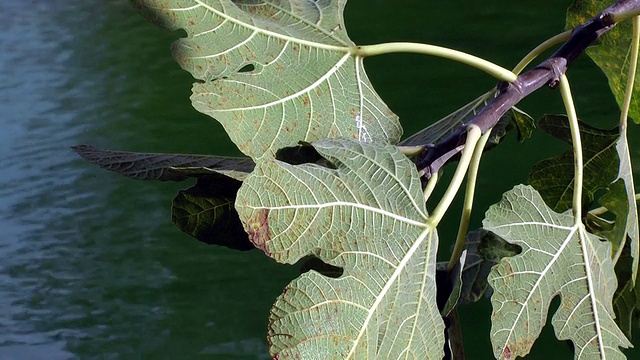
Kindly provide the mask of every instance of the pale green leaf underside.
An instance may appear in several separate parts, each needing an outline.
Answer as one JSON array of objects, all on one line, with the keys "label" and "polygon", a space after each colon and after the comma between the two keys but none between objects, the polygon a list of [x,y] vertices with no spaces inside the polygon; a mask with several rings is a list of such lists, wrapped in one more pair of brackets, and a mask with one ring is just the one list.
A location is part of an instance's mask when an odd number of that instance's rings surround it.
[{"label": "pale green leaf underside", "polygon": [[188,36],[177,41],[173,46],[174,55],[179,64],[202,82],[194,84],[192,101],[195,108],[219,121],[241,151],[254,159],[271,156],[280,148],[295,145],[300,141],[310,142],[329,137],[344,137],[395,144],[399,141],[402,130],[397,118],[376,94],[363,68],[362,58],[351,54],[353,44],[346,33],[342,13],[347,0],[271,0],[232,1],[226,0],[133,0],[145,16],[158,25],[172,29],[184,29]]},{"label": "pale green leaf underside", "polygon": [[522,254],[502,259],[489,275],[489,282],[494,289],[492,300],[493,310],[491,335],[495,357],[500,358],[514,358],[527,354],[545,323],[551,301],[558,294],[561,298],[561,303],[552,320],[556,335],[561,340],[570,340],[575,344],[575,359],[625,358],[618,347],[630,347],[630,343],[614,322],[612,300],[617,284],[610,255],[611,245],[584,231],[584,226],[575,226],[573,217],[570,212],[559,214],[552,211],[533,188],[520,185],[505,194],[501,202],[491,207],[487,212],[484,227],[511,243],[522,247]]},{"label": "pale green leaf underside", "polygon": [[626,219],[616,219],[616,221],[626,221],[626,233],[631,241],[630,246],[631,255],[633,259],[632,264],[632,278],[635,283],[638,270],[638,265],[640,258],[640,235],[638,227],[638,214],[635,196],[635,191],[631,160],[628,143],[626,136],[621,135],[616,144],[616,149],[620,159],[620,165],[618,177],[624,181],[628,206],[628,211]]},{"label": "pale green leaf underside", "polygon": [[423,200],[420,180],[414,165],[393,146],[364,143],[346,139],[330,139],[314,143],[315,150],[337,167],[332,169],[312,164],[294,166],[277,161],[263,161],[246,180],[239,192],[236,206],[252,241],[277,261],[292,263],[311,253],[329,264],[344,268],[344,274],[338,279],[327,278],[313,271],[306,273],[291,283],[275,303],[270,317],[269,338],[271,353],[279,358],[330,359],[441,359],[443,355],[443,323],[436,305],[435,271],[437,243],[436,230],[426,225],[427,215]]}]

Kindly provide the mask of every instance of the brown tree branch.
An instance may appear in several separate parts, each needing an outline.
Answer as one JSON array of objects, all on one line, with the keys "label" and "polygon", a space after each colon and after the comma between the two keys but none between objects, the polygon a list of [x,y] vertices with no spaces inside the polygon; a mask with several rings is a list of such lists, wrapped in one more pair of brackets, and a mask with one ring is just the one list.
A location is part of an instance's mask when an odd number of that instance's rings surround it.
[{"label": "brown tree branch", "polygon": [[607,8],[588,21],[576,27],[573,31],[571,36],[554,54],[534,68],[518,76],[513,83],[500,82],[497,87],[499,94],[484,107],[470,120],[462,124],[451,134],[433,145],[427,146],[425,151],[418,157],[417,165],[424,177],[428,178],[437,171],[454,155],[463,149],[466,138],[466,128],[472,124],[477,125],[484,133],[493,127],[506,112],[524,98],[545,85],[554,88],[558,85],[560,76],[566,72],[571,63],[602,35],[615,26],[618,21],[622,21],[640,13],[640,0],[621,0]]}]

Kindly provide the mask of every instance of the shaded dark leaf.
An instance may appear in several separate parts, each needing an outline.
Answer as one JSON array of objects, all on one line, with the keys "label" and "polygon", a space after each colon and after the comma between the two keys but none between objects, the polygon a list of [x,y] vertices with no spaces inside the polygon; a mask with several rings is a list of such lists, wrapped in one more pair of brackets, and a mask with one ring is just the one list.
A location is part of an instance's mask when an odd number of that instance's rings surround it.
[{"label": "shaded dark leaf", "polygon": [[130,178],[140,180],[182,181],[190,177],[208,176],[213,172],[235,171],[246,173],[253,171],[254,164],[251,159],[243,157],[226,157],[206,155],[151,153],[145,153],[105,150],[87,145],[79,145],[71,147],[75,152],[92,163],[108,170],[113,171]]},{"label": "shaded dark leaf", "polygon": [[629,210],[625,185],[624,180],[619,178],[609,186],[608,191],[599,199],[599,203],[603,206],[607,208],[609,212],[615,215],[615,220],[610,227],[603,229],[595,229],[594,234],[601,236],[605,238],[612,243],[612,253],[615,253],[627,235],[626,228],[627,226],[626,221]]},{"label": "shaded dark leaf", "polygon": [[510,244],[495,234],[482,229],[476,231],[470,232],[467,237],[467,260],[462,279],[463,285],[460,297],[460,303],[463,304],[475,302],[479,300],[484,296],[489,297],[491,294],[491,289],[488,285],[487,278],[492,267],[502,258],[516,255],[521,252],[521,248],[516,245]]},{"label": "shaded dark leaf", "polygon": [[436,273],[436,281],[438,290],[437,297],[438,307],[442,316],[447,317],[455,308],[457,306],[461,291],[462,285],[462,272],[466,259],[466,250],[462,253],[458,262],[451,271],[448,271],[446,267],[443,269],[438,269]]},{"label": "shaded dark leaf", "polygon": [[445,357],[442,359],[465,359],[465,354],[460,321],[456,310],[455,309],[445,318],[446,330]]},{"label": "shaded dark leaf", "polygon": [[172,220],[182,231],[207,244],[219,245],[238,250],[249,250],[255,248],[244,231],[234,206],[236,194],[242,182],[218,174],[215,178],[200,178],[194,186],[186,190],[180,191],[173,200],[172,213]]},{"label": "shaded dark leaf", "polygon": [[615,270],[618,282],[618,287],[613,298],[613,306],[616,316],[615,321],[628,338],[632,339],[632,330],[634,326],[639,323],[640,312],[637,311],[640,307],[640,287],[638,283],[633,281],[632,276],[632,265],[633,259],[631,256],[629,244],[628,242],[615,266]]},{"label": "shaded dark leaf", "polygon": [[[583,147],[584,169],[583,196],[583,204],[588,205],[594,200],[594,195],[597,190],[607,188],[611,182],[616,179],[619,167],[619,157],[616,150],[616,142],[619,136],[617,129],[604,130],[593,127],[585,123],[579,122],[580,130]],[[529,175],[529,183],[540,193],[546,204],[556,212],[563,212],[572,207],[574,176],[574,168],[573,151],[571,150],[561,155],[550,159],[544,160],[534,165]],[[538,127],[545,132],[570,144],[572,143],[570,130],[567,117],[558,115],[546,115],[538,121]]]}]

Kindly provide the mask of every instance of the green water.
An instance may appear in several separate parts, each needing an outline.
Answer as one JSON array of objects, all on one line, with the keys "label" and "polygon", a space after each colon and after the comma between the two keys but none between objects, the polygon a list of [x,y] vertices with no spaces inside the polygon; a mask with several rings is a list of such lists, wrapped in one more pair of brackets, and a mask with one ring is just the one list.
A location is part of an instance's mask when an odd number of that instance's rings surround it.
[{"label": "green water", "polygon": [[[257,251],[242,254],[203,245],[178,231],[170,222],[170,202],[176,191],[190,184],[135,182],[93,167],[72,154],[68,146],[86,143],[110,149],[234,155],[238,153],[218,124],[193,110],[188,100],[192,79],[170,59],[169,43],[179,35],[167,33],[145,22],[124,0],[56,0],[35,2],[1,0],[0,11],[0,193],[0,359],[151,358],[267,359],[266,324],[270,305],[298,269],[275,264]],[[354,41],[364,44],[386,41],[419,41],[452,46],[512,67],[526,51],[563,28],[564,8],[570,3],[547,0],[512,6],[500,0],[472,4],[461,1],[438,2],[386,0],[350,1],[347,10],[347,26]],[[369,75],[384,99],[400,115],[408,135],[471,100],[495,83],[489,76],[464,66],[421,56],[399,54],[366,60]],[[482,170],[495,176],[480,178],[476,225],[487,205],[498,200],[502,192],[525,180],[529,165],[563,147],[539,135],[520,147],[513,138],[486,157]],[[613,125],[614,102],[606,90],[604,77],[587,61],[579,61],[569,75],[582,78],[574,83],[580,115],[597,123]],[[490,307],[487,303],[461,311],[471,360],[491,357],[488,336]],[[521,104],[534,115],[562,111],[559,93],[544,91]],[[531,357],[554,355],[570,357],[567,347],[547,332]],[[457,220],[451,217],[443,224],[443,249],[447,249]]]}]

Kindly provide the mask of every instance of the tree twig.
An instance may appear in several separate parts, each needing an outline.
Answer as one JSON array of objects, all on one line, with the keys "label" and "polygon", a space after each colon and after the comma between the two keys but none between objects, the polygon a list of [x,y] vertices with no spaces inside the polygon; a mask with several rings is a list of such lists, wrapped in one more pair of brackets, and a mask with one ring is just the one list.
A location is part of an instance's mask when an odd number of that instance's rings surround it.
[{"label": "tree twig", "polygon": [[633,15],[640,15],[640,0],[621,0],[607,8],[588,21],[576,27],[573,31],[571,36],[554,54],[534,68],[518,76],[516,80],[510,83],[502,82],[498,84],[499,94],[483,108],[470,120],[462,124],[452,133],[432,146],[428,147],[418,158],[417,164],[421,174],[426,178],[437,172],[451,157],[462,150],[466,141],[467,127],[474,124],[479,127],[483,134],[494,126],[506,112],[524,98],[545,85],[554,88],[558,86],[560,77],[565,73],[572,62],[586,50],[597,39],[616,25],[617,21],[626,19]]}]

